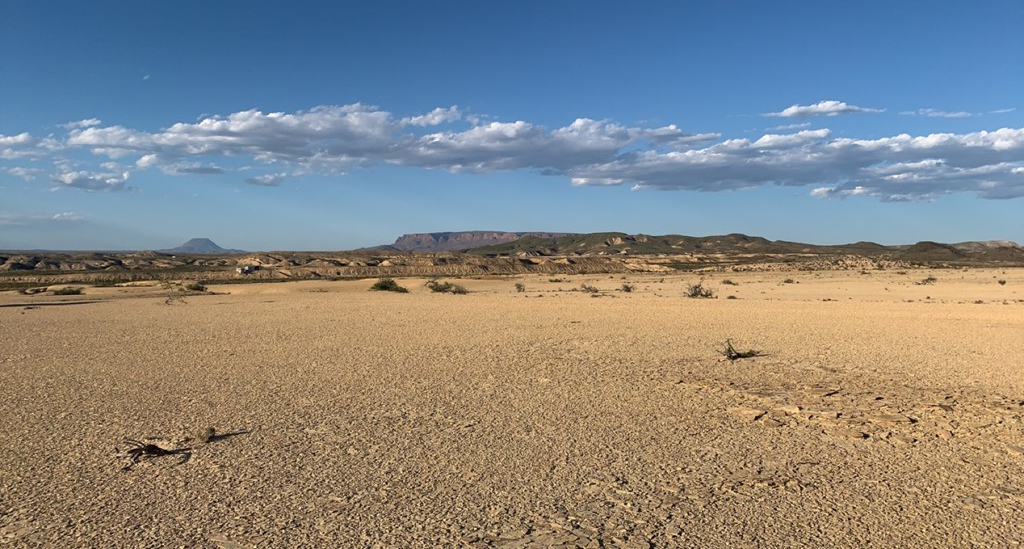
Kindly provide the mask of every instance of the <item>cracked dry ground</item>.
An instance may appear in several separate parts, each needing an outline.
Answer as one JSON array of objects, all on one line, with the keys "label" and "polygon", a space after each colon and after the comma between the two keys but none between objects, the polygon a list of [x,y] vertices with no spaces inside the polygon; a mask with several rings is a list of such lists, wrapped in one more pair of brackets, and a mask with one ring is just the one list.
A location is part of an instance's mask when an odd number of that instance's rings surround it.
[{"label": "cracked dry ground", "polygon": [[[1024,310],[1023,306],[781,300],[686,300],[664,289],[595,299],[578,292],[512,292],[512,282],[464,281],[473,293],[466,296],[368,293],[369,281],[223,288],[233,295],[198,296],[171,306],[159,298],[127,299],[64,307],[0,308],[0,544],[15,547],[862,547],[1012,547],[1024,540]],[[143,460],[127,472],[115,449],[124,437],[193,450],[186,461],[173,456]],[[768,356],[729,363],[716,353],[726,338]],[[196,438],[207,426],[239,434],[204,444]]]}]

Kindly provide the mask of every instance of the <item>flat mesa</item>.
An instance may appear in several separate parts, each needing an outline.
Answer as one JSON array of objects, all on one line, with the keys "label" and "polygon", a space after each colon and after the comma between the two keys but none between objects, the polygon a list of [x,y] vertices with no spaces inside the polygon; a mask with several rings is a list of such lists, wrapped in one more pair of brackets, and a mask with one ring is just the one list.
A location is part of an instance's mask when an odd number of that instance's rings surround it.
[{"label": "flat mesa", "polygon": [[[576,273],[579,263],[558,263],[561,272],[436,278],[394,276],[383,291],[369,291],[381,278],[260,283],[264,269],[242,276],[226,263],[224,280],[141,281],[115,285],[74,284],[82,291],[58,293],[67,283],[0,290],[0,542],[21,546],[358,547],[916,547],[1001,546],[1020,537],[1024,516],[1024,374],[1017,359],[1024,334],[1024,268],[787,270],[765,265],[736,270]],[[732,361],[722,353],[727,344],[735,351],[759,353]],[[696,283],[711,295],[685,297]]]}]

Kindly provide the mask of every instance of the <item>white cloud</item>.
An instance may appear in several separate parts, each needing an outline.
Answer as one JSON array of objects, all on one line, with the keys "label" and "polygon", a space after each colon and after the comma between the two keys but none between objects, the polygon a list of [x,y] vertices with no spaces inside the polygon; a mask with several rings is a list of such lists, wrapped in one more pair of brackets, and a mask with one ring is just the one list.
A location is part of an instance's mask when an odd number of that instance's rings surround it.
[{"label": "white cloud", "polygon": [[966,134],[936,134],[914,137],[905,134],[871,140],[829,139],[824,131],[808,131],[788,136],[768,135],[754,141],[742,139],[729,140],[698,150],[664,153],[649,151],[617,158],[610,162],[578,167],[569,172],[574,181],[629,181],[640,188],[715,191],[770,185],[804,186],[818,185],[811,193],[815,196],[840,195],[872,195],[886,200],[923,199],[952,192],[973,191],[986,198],[1024,197],[1024,175],[1019,168],[1024,156],[1024,129],[1006,129]]},{"label": "white cloud", "polygon": [[458,172],[466,171],[477,172],[534,168],[560,173],[573,166],[608,159],[621,149],[643,137],[641,132],[609,122],[580,118],[568,126],[552,130],[523,121],[509,122],[493,122],[473,127],[461,132],[434,133],[407,140],[388,153],[388,160],[395,163],[445,169]]},{"label": "white cloud", "polygon": [[[0,151],[15,150],[13,158],[65,158],[79,150],[99,155],[101,159],[77,159],[81,166],[55,160],[58,173],[50,177],[59,187],[73,187],[96,191],[125,190],[130,171],[155,169],[175,175],[222,174],[228,164],[234,173],[264,174],[245,178],[248,184],[277,187],[287,178],[310,174],[339,175],[354,167],[385,163],[458,172],[483,172],[524,169],[565,178],[575,186],[627,185],[637,189],[717,191],[770,185],[809,186],[814,197],[868,195],[887,200],[921,199],[952,192],[974,192],[985,198],[1024,197],[1024,129],[1007,128],[969,133],[902,134],[865,139],[832,136],[828,129],[807,129],[806,123],[778,126],[798,131],[775,130],[754,138],[724,139],[719,133],[688,134],[677,126],[631,127],[608,120],[579,118],[562,127],[549,127],[524,121],[471,120],[456,107],[438,108],[418,116],[397,120],[391,113],[370,105],[320,106],[307,111],[267,113],[252,109],[223,116],[207,116],[194,123],[179,123],[153,133],[119,126],[74,127],[64,136],[39,139],[28,134],[0,135]],[[816,105],[792,108],[807,113],[876,112],[838,102],[823,102]],[[0,167],[19,177],[35,176],[26,167]],[[434,124],[452,124],[443,130],[428,127]]]},{"label": "white cloud", "polygon": [[81,221],[85,219],[84,215],[74,212],[62,212],[53,215],[50,219],[53,221],[60,221],[64,222]]},{"label": "white cloud", "polygon": [[938,118],[964,118],[973,116],[972,113],[964,111],[944,111],[928,108],[923,109],[918,109],[914,111],[903,111],[899,113],[900,115],[913,116],[922,116]]},{"label": "white cloud", "polygon": [[461,119],[462,115],[457,106],[451,106],[447,110],[439,107],[424,115],[404,118],[401,123],[416,126],[433,126],[448,122],[456,121]]},{"label": "white cloud", "polygon": [[51,181],[58,184],[58,188],[65,187],[77,188],[92,191],[102,192],[127,190],[126,182],[130,174],[127,170],[119,173],[107,172],[73,171],[66,171],[52,176]]},{"label": "white cloud", "polygon": [[780,125],[772,127],[767,128],[768,131],[786,131],[807,128],[811,126],[811,122],[802,122],[804,123],[799,123]]},{"label": "white cloud", "polygon": [[27,168],[19,166],[6,168],[7,172],[26,181],[30,181],[35,180],[37,176],[41,175],[45,170],[34,168]]},{"label": "white cloud", "polygon": [[848,104],[844,102],[831,100],[827,100],[810,105],[803,105],[795,104],[779,112],[771,113],[766,113],[762,116],[781,117],[795,117],[799,118],[817,116],[834,116],[842,114],[871,113],[880,113],[885,111],[883,109],[866,108]]},{"label": "white cloud", "polygon": [[1016,111],[1016,108],[1006,108],[1002,109],[998,109],[989,111],[988,114],[1003,114],[1012,112]]},{"label": "white cloud", "polygon": [[34,143],[35,141],[29,133],[25,132],[17,135],[13,135],[9,136],[0,134],[0,146],[25,145]]},{"label": "white cloud", "polygon": [[278,186],[284,181],[285,174],[269,174],[265,175],[251,177],[244,180],[247,183],[260,186]]},{"label": "white cloud", "polygon": [[61,125],[62,128],[69,130],[81,128],[86,128],[101,125],[102,121],[96,118],[90,118],[71,122]]}]

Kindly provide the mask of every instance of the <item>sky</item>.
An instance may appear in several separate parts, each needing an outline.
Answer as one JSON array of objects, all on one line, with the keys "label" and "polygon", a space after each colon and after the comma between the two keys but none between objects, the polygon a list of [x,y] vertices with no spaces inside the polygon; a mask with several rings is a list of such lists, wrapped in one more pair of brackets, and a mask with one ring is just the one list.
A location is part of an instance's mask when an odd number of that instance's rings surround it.
[{"label": "sky", "polygon": [[6,0],[0,4],[0,249],[133,250],[170,248],[196,236],[210,238],[223,247],[251,250],[344,250],[389,243],[403,233],[472,230],[645,233],[703,236],[738,232],[772,239],[814,243],[1024,240],[1024,1],[653,1],[638,3],[585,0],[312,2]]}]

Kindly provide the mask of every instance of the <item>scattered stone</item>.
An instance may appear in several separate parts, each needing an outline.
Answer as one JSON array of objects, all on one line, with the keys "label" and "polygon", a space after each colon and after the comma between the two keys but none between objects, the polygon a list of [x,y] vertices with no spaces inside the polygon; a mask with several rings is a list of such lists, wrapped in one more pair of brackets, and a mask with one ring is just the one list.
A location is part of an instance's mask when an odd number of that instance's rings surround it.
[{"label": "scattered stone", "polygon": [[732,407],[727,410],[730,414],[749,421],[756,421],[762,418],[767,412],[763,410],[745,407]]}]

